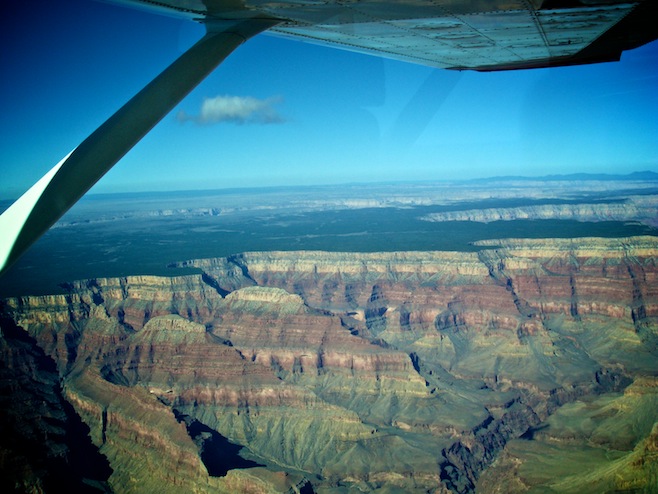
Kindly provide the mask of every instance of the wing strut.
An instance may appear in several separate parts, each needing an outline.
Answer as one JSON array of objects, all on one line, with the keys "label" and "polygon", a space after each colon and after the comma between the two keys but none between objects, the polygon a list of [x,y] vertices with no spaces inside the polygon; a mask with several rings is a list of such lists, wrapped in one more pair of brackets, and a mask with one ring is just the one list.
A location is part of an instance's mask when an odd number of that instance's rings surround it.
[{"label": "wing strut", "polygon": [[146,134],[235,49],[246,40],[278,23],[277,19],[265,18],[234,21],[214,21],[207,25],[207,34],[128,102],[28,190],[0,216],[0,276],[5,271]]}]

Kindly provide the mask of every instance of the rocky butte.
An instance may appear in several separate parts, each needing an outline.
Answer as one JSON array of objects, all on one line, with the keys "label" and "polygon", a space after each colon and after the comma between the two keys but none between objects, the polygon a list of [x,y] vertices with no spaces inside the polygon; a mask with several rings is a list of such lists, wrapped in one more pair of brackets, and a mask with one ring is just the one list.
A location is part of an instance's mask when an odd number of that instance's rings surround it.
[{"label": "rocky butte", "polygon": [[392,253],[258,252],[180,263],[201,273],[170,278],[143,276],[73,282],[65,295],[12,298],[2,302],[1,376],[2,426],[0,457],[3,487],[19,485],[38,492],[58,485],[89,492],[437,492],[657,492],[658,480],[658,238],[636,237],[623,239],[511,240],[478,243],[476,252],[402,252]]}]

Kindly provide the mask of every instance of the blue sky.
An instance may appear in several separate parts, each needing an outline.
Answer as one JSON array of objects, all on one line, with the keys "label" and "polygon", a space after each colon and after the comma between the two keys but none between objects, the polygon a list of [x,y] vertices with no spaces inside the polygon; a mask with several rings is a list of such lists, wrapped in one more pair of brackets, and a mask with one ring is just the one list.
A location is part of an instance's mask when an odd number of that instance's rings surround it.
[{"label": "blue sky", "polygon": [[[658,42],[624,54],[621,62],[578,67],[483,74],[440,70],[266,36],[256,37],[238,49],[96,185],[91,192],[191,189],[403,180],[440,180],[516,174],[531,175],[578,172],[624,173],[650,169],[658,172]],[[0,80],[0,198],[17,197],[202,35],[204,30],[195,23],[87,0],[36,1],[4,3],[0,12],[0,61],[3,76]],[[212,103],[219,104],[222,97],[240,97],[262,105],[259,119],[212,121]],[[205,100],[209,118],[200,118]]]}]

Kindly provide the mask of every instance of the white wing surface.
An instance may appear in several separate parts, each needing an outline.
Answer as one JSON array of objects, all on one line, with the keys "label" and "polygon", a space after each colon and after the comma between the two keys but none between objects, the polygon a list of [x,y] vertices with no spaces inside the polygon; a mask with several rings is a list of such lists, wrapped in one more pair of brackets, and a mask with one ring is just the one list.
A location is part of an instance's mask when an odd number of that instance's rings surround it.
[{"label": "white wing surface", "polygon": [[159,0],[111,0],[120,3],[201,20],[245,18],[264,15],[280,19],[281,23],[271,29],[270,33],[360,52],[447,69],[499,70],[567,65],[618,60],[623,50],[631,49],[658,38],[658,2],[651,0],[624,1],[620,0]]}]

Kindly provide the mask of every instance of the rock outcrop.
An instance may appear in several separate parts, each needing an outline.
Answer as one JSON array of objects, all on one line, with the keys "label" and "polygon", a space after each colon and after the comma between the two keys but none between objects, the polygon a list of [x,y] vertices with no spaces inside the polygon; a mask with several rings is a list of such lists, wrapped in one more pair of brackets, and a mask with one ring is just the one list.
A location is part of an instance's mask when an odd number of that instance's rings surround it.
[{"label": "rock outcrop", "polygon": [[[658,373],[658,242],[653,236],[624,239],[516,240],[478,243],[476,252],[410,252],[365,254],[314,252],[246,253],[225,258],[190,261],[180,264],[201,269],[203,274],[170,278],[140,277],[71,282],[68,295],[6,299],[3,324],[12,324],[51,359],[63,385],[63,395],[90,429],[90,438],[114,470],[106,482],[117,492],[156,484],[159,490],[290,492],[301,489],[341,493],[344,489],[453,492],[471,492],[478,486],[492,492],[504,485],[526,488],[542,485],[543,477],[535,475],[541,450],[554,444],[541,438],[569,437],[571,451],[584,451],[586,431],[572,433],[566,417],[599,419],[585,403],[591,403],[624,416],[627,397],[641,395],[643,425],[621,443],[600,424],[597,438],[599,450],[628,459],[614,471],[634,485],[653,486],[656,416],[650,384]],[[233,467],[229,458],[223,477],[212,477],[200,459],[207,456],[213,433],[243,447],[241,455],[261,466]]]}]

